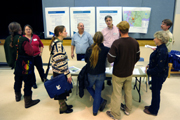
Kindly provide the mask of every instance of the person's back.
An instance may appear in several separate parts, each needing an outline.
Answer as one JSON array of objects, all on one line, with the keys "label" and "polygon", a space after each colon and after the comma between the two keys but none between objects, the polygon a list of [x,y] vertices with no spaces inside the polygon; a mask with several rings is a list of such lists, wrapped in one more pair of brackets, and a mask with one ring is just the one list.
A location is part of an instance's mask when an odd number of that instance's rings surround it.
[{"label": "person's back", "polygon": [[96,65],[95,68],[92,68],[90,65],[90,61],[89,60],[92,53],[92,49],[89,47],[86,52],[85,59],[85,60],[87,63],[87,72],[90,74],[94,75],[99,74],[105,72],[105,67],[107,54],[109,50],[109,48],[105,47],[102,42],[99,47],[100,47],[101,50],[99,51],[98,60]]},{"label": "person's back", "polygon": [[25,108],[28,108],[40,102],[40,100],[39,99],[35,100],[32,100],[32,90],[31,92],[32,85],[32,80],[31,82],[32,75],[33,71],[34,73],[33,60],[33,50],[30,44],[28,39],[24,37],[21,37],[22,31],[20,24],[16,22],[13,22],[9,24],[8,28],[11,35],[7,37],[4,45],[5,53],[8,64],[9,66],[9,62],[11,62],[13,63],[10,63],[12,68],[15,67],[15,73],[14,71],[15,77],[14,76],[15,81],[14,84],[15,98],[16,102],[19,102],[21,99],[22,93],[21,95],[22,80],[24,83],[24,96]]},{"label": "person's back", "polygon": [[[114,119],[120,119],[121,117],[120,111],[120,107],[122,111],[123,110],[126,115],[129,115],[132,109],[132,75],[135,63],[139,60],[140,56],[139,46],[138,42],[134,39],[130,37],[129,37],[128,33],[130,26],[128,22],[126,21],[121,21],[117,26],[121,35],[121,38],[113,42],[113,43],[108,54],[108,60],[110,63],[114,62],[113,69],[112,79],[113,91],[111,98],[111,111],[107,111],[106,114],[110,117]],[[124,106],[121,102],[122,94],[122,89],[123,87],[125,96],[124,94],[125,105]]]},{"label": "person's back", "polygon": [[[107,100],[106,100],[101,97],[101,93],[105,78],[105,63],[107,54],[109,50],[109,48],[103,46],[105,45],[102,44],[103,38],[103,36],[101,32],[96,32],[93,38],[94,42],[94,43],[91,47],[87,49],[85,56],[85,60],[87,64],[88,82],[89,82],[88,87],[86,87],[89,93],[90,93],[94,100],[93,105],[93,115],[96,116],[98,112],[98,110],[103,111],[107,102]],[[95,90],[93,87],[95,84]]]},{"label": "person's back", "polygon": [[[139,51],[139,46],[138,42],[134,39],[130,37],[125,37],[127,38],[121,38],[115,41],[114,42],[112,46],[111,45],[112,49],[108,52],[114,54],[115,51],[116,53],[116,58],[114,62],[113,74],[119,77],[126,77],[132,75],[132,72],[134,68],[135,63],[139,60],[139,57],[135,57],[137,56],[137,52]],[[116,51],[113,50],[117,49],[116,50]]]}]

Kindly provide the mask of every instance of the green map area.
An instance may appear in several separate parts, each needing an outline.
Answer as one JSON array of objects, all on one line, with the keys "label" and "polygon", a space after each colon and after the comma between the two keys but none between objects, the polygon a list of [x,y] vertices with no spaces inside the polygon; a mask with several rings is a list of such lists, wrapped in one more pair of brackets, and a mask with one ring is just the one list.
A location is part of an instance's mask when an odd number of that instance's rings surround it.
[{"label": "green map area", "polygon": [[128,22],[130,25],[131,26],[138,27],[142,27],[142,21],[149,21],[150,15],[150,11],[124,11],[123,16],[123,20]]}]

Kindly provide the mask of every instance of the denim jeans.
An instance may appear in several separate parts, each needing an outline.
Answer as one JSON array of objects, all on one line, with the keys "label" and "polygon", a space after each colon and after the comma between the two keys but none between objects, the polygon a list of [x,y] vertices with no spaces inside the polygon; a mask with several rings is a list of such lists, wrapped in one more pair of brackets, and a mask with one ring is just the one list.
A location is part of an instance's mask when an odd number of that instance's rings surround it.
[{"label": "denim jeans", "polygon": [[[89,87],[88,85],[87,89],[89,93],[90,93],[94,100],[93,103],[93,113],[97,113],[101,104],[104,100],[101,96],[101,93],[103,85],[105,78],[105,73],[101,73],[103,74],[94,75],[88,74]],[[95,89],[94,91],[93,85],[95,85]]]}]

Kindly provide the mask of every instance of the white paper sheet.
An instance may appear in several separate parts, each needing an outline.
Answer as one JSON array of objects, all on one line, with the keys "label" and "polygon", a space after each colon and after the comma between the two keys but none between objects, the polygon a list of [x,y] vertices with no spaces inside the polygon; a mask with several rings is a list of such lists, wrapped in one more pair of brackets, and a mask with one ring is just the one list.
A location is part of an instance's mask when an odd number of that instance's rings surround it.
[{"label": "white paper sheet", "polygon": [[120,22],[122,21],[122,7],[96,7],[97,25],[97,31],[103,31],[101,30],[108,26],[106,25],[105,20],[106,19],[104,19],[106,15],[108,15],[112,16],[112,22],[114,26],[115,24],[115,26]]},{"label": "white paper sheet", "polygon": [[106,67],[106,69],[105,73],[110,74],[112,74],[113,68],[114,67]]},{"label": "white paper sheet", "polygon": [[59,25],[64,25],[66,28],[67,34],[68,32],[67,36],[70,36],[69,25],[69,7],[46,7],[45,9],[46,25],[46,30],[47,38],[51,38],[53,36],[54,32],[54,28]]},{"label": "white paper sheet", "polygon": [[70,11],[71,25],[71,38],[77,31],[78,33],[77,24],[81,22],[84,24],[84,30],[89,33],[93,36],[94,36],[95,32],[95,7],[70,7]]},{"label": "white paper sheet", "polygon": [[140,75],[139,69],[138,68],[134,68],[133,73],[133,74]]},{"label": "white paper sheet", "polygon": [[143,67],[140,67],[140,69],[141,69],[143,73],[145,73],[145,69],[147,68]]},{"label": "white paper sheet", "polygon": [[81,70],[79,69],[81,68],[78,68],[74,66],[70,66],[69,69],[69,70],[71,73],[75,73]]},{"label": "white paper sheet", "polygon": [[158,48],[155,46],[145,45],[146,48]]}]

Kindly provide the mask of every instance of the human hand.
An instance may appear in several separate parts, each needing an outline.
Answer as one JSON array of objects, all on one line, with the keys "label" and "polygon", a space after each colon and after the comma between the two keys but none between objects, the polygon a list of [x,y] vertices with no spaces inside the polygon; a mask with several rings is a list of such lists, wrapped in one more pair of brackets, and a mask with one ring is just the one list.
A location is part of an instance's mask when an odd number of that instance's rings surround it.
[{"label": "human hand", "polygon": [[67,80],[68,83],[71,83],[72,81],[72,77],[69,77]]},{"label": "human hand", "polygon": [[145,71],[146,74],[147,72],[148,67],[149,69],[149,65],[147,65]]},{"label": "human hand", "polygon": [[74,57],[74,53],[71,53],[71,57],[73,60]]},{"label": "human hand", "polygon": [[41,53],[40,51],[39,56],[42,56],[42,52]]},{"label": "human hand", "polygon": [[155,48],[150,48],[155,51],[157,49]]}]

